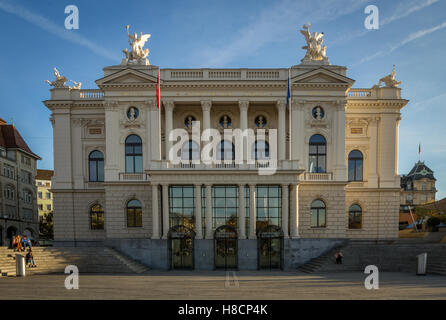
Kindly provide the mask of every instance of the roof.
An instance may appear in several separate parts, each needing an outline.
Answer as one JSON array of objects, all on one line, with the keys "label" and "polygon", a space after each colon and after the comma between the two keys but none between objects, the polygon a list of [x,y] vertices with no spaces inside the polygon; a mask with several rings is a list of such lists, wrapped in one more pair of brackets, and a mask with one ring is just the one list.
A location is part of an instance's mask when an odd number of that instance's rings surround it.
[{"label": "roof", "polygon": [[441,211],[446,213],[446,198],[443,198],[443,199],[433,202],[422,205],[417,206],[428,210],[430,210]]},{"label": "roof", "polygon": [[14,125],[9,125],[2,119],[0,119],[0,146],[7,148],[16,148],[21,150],[25,152],[38,159],[40,159],[40,157],[31,151],[31,150]]},{"label": "roof", "polygon": [[54,171],[52,170],[37,169],[37,174],[35,179],[38,180],[51,180],[52,175],[53,177]]},{"label": "roof", "polygon": [[429,179],[436,180],[434,177],[433,172],[430,168],[426,166],[424,162],[420,161],[418,161],[414,166],[407,176],[405,176],[406,179],[410,178],[412,180],[417,180],[425,178]]}]

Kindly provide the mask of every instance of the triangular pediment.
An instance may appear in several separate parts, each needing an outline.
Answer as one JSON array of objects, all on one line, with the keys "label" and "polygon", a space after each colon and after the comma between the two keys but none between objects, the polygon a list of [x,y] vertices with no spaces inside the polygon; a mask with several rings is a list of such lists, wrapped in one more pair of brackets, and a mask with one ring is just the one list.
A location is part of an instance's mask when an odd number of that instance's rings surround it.
[{"label": "triangular pediment", "polygon": [[331,71],[324,68],[320,68],[301,74],[290,79],[293,84],[344,84],[349,86],[353,85],[354,81],[353,79],[349,78],[337,73]]},{"label": "triangular pediment", "polygon": [[116,85],[123,84],[121,85],[138,84],[153,84],[157,82],[157,78],[149,74],[130,68],[126,68],[97,80],[95,81],[99,87],[103,86],[112,85]]}]

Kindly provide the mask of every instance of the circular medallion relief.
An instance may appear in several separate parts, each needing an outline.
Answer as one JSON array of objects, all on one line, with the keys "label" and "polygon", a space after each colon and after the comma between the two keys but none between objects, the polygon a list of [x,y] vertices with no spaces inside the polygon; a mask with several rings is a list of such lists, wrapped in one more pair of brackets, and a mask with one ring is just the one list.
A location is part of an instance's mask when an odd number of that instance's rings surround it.
[{"label": "circular medallion relief", "polygon": [[134,120],[138,118],[139,114],[139,110],[135,107],[132,106],[128,108],[127,113],[127,118],[130,120]]}]

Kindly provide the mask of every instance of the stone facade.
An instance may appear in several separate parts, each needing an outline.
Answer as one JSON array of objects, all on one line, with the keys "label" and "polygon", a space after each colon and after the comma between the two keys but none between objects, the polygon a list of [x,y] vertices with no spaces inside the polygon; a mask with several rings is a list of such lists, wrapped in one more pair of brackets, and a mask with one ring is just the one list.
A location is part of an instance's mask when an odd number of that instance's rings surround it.
[{"label": "stone facade", "polygon": [[[43,102],[50,110],[54,133],[55,171],[53,182],[56,242],[70,244],[102,241],[154,266],[162,268],[167,267],[172,201],[169,188],[173,186],[194,186],[193,220],[195,227],[195,250],[204,258],[196,259],[196,268],[211,268],[214,252],[214,219],[213,186],[237,186],[237,227],[239,267],[250,269],[257,266],[258,210],[264,204],[253,206],[261,186],[278,186],[280,191],[280,211],[278,223],[283,234],[284,266],[294,266],[344,239],[392,239],[397,237],[400,179],[397,173],[398,156],[398,129],[401,109],[408,101],[401,98],[401,88],[373,86],[369,89],[352,89],[354,81],[346,76],[346,67],[313,63],[278,69],[160,69],[161,107],[157,107],[156,86],[159,67],[147,65],[123,65],[104,68],[104,77],[96,81],[99,89],[77,90],[66,88],[51,88],[51,99]],[[194,137],[189,124],[199,120],[200,130],[213,129],[222,134],[224,129],[276,130],[277,144],[271,130],[264,139],[270,144],[268,151],[277,155],[276,160],[268,162],[267,166],[277,165],[275,175],[260,174],[261,162],[253,161],[203,164],[186,161],[177,165],[169,157],[169,152],[176,142],[168,139],[173,129],[184,129],[193,145]],[[138,136],[141,142],[142,171],[132,170],[139,158],[129,156],[132,145],[126,141],[130,135]],[[138,227],[129,226],[128,202],[137,198],[142,214]],[[104,209],[104,228],[92,230],[91,210],[96,204]],[[98,160],[104,165],[102,179],[96,174]],[[253,143],[245,148],[245,154],[257,152]],[[288,76],[290,80],[290,95],[289,106],[286,97]],[[103,156],[101,160],[91,158],[96,150]],[[197,149],[204,150],[206,143],[198,140]],[[297,248],[304,243],[315,252]],[[318,153],[314,156],[315,144],[319,143]]]},{"label": "stone facade", "polygon": [[17,234],[25,235],[37,242],[39,238],[38,221],[37,200],[36,196],[37,192],[35,182],[37,162],[40,158],[30,150],[14,125],[8,124],[2,119],[0,119],[0,246],[5,245],[9,245],[13,236]]}]

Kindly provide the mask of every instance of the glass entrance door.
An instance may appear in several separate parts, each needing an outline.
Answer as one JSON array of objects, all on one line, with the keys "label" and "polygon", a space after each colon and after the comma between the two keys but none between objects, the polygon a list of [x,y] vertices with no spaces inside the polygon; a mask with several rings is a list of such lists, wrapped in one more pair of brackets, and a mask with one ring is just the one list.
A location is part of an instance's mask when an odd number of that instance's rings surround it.
[{"label": "glass entrance door", "polygon": [[237,253],[237,234],[236,230],[232,226],[225,225],[216,229],[214,236],[215,250],[214,256],[215,258],[215,267],[218,269],[237,269],[238,265]]},{"label": "glass entrance door", "polygon": [[258,261],[260,269],[282,269],[283,245],[283,232],[279,227],[270,225],[261,230],[258,235],[258,255],[259,261]]},{"label": "glass entrance door", "polygon": [[193,248],[192,239],[188,238],[178,239],[171,239],[171,253],[172,269],[193,269]]},{"label": "glass entrance door", "polygon": [[194,269],[194,232],[186,227],[179,225],[171,228],[169,232],[169,249],[170,265],[171,269]]}]

